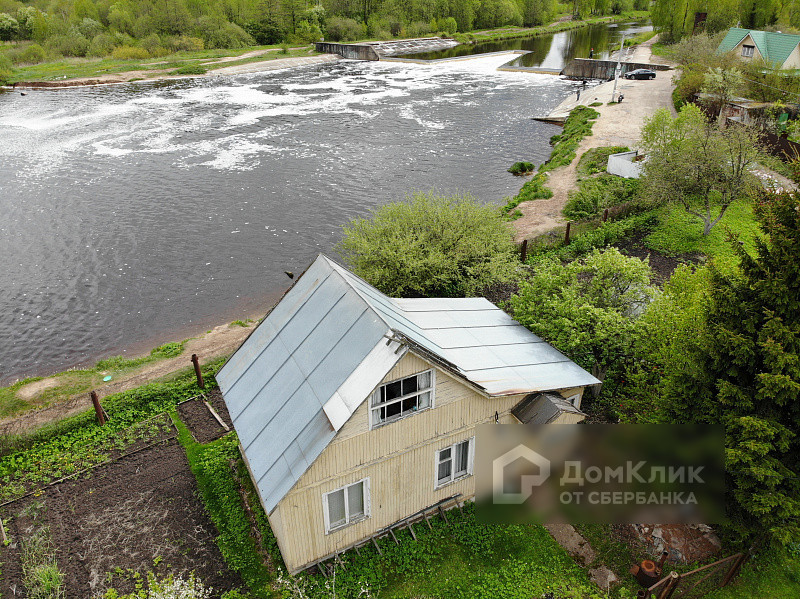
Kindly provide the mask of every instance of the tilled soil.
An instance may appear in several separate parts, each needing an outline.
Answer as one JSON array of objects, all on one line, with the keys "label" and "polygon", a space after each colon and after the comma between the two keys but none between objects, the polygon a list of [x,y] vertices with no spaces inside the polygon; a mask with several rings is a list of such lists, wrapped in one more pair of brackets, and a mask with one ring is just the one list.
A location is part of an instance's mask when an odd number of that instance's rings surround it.
[{"label": "tilled soil", "polygon": [[142,577],[150,570],[161,576],[171,573],[178,575],[194,571],[206,586],[212,586],[218,594],[242,586],[241,578],[227,567],[214,541],[217,532],[197,496],[197,487],[182,448],[174,439],[92,470],[86,476],[47,487],[40,496],[27,498],[2,508],[4,518],[13,517],[8,531],[13,541],[8,547],[0,547],[0,560],[3,564],[0,594],[4,597],[22,596],[21,541],[43,526],[49,527],[59,567],[65,574],[66,596],[71,598],[94,597],[113,587],[123,593],[135,590],[136,572]]},{"label": "tilled soil", "polygon": [[180,403],[177,408],[181,421],[188,427],[196,441],[203,444],[214,440],[229,432],[223,427],[219,423],[209,410],[202,397]]},{"label": "tilled soil", "polygon": [[679,254],[672,256],[663,254],[649,248],[642,242],[648,232],[638,232],[633,236],[615,244],[622,254],[642,259],[647,258],[655,276],[655,283],[661,286],[668,280],[679,265],[684,263],[695,264],[702,262],[704,258],[700,253]]}]

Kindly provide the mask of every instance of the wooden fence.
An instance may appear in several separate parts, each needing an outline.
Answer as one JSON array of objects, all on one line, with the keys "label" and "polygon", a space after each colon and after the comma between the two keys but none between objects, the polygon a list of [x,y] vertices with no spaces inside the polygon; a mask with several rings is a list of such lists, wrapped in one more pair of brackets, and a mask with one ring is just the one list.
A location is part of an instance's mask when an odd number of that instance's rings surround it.
[{"label": "wooden fence", "polygon": [[683,574],[672,572],[649,588],[638,591],[637,598],[650,599],[688,599],[702,597],[712,591],[725,586],[737,575],[742,565],[747,558],[747,554],[739,553]]}]

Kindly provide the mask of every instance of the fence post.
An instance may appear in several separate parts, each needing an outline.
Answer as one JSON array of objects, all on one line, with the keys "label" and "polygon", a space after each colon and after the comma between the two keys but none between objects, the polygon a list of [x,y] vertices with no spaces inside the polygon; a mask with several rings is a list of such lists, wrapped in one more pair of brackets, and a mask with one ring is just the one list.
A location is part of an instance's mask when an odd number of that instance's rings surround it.
[{"label": "fence post", "polygon": [[742,553],[738,555],[737,559],[735,559],[733,564],[724,578],[720,586],[721,587],[725,587],[733,578],[737,573],[746,558],[746,554]]},{"label": "fence post", "polygon": [[681,575],[674,571],[669,574],[670,579],[658,596],[658,599],[670,599],[675,591],[678,587],[681,579]]},{"label": "fence post", "polygon": [[5,529],[3,523],[1,515],[0,518],[0,536],[2,539],[3,546],[4,545],[8,544],[8,539],[6,535]]},{"label": "fence post", "polygon": [[609,209],[607,207],[604,211],[602,219],[602,222],[607,222],[608,217],[609,213]]},{"label": "fence post", "polygon": [[565,245],[569,245],[570,243],[570,235],[571,223],[569,220],[566,225],[566,228],[564,241]]},{"label": "fence post", "polygon": [[198,387],[201,389],[205,389],[205,385],[199,363],[199,360],[197,354],[192,354],[191,360],[193,364],[197,380]]},{"label": "fence post", "polygon": [[104,413],[98,397],[96,391],[92,390],[90,394],[91,399],[96,413],[96,417],[100,425],[104,425],[106,421]]},{"label": "fence post", "polygon": [[525,263],[527,258],[527,252],[528,240],[526,239],[522,241],[521,252],[521,260],[524,264]]}]

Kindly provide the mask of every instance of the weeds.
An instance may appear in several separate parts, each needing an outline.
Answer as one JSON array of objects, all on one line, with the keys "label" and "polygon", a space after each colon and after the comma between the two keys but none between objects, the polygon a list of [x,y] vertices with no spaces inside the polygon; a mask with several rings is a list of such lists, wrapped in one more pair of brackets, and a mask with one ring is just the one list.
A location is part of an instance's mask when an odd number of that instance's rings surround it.
[{"label": "weeds", "polygon": [[65,590],[63,586],[64,575],[59,569],[55,557],[56,549],[53,543],[49,526],[43,526],[22,540],[21,562],[23,574],[23,584],[27,590],[29,599],[66,599]]}]

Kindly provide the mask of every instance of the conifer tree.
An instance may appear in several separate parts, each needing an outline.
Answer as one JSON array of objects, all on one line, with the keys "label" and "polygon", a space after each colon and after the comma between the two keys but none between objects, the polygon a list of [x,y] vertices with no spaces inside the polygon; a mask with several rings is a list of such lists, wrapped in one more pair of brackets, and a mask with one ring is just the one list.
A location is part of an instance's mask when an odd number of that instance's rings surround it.
[{"label": "conifer tree", "polygon": [[727,505],[731,532],[743,542],[762,535],[779,544],[796,543],[800,536],[800,259],[800,195],[784,194],[764,199],[755,206],[755,214],[766,237],[758,241],[754,257],[749,255],[740,243],[736,245],[741,262],[740,271],[732,275],[713,268],[711,303],[700,341],[688,350],[693,353],[692,367],[674,370],[666,380],[667,416],[670,421],[722,423],[726,430]]}]

